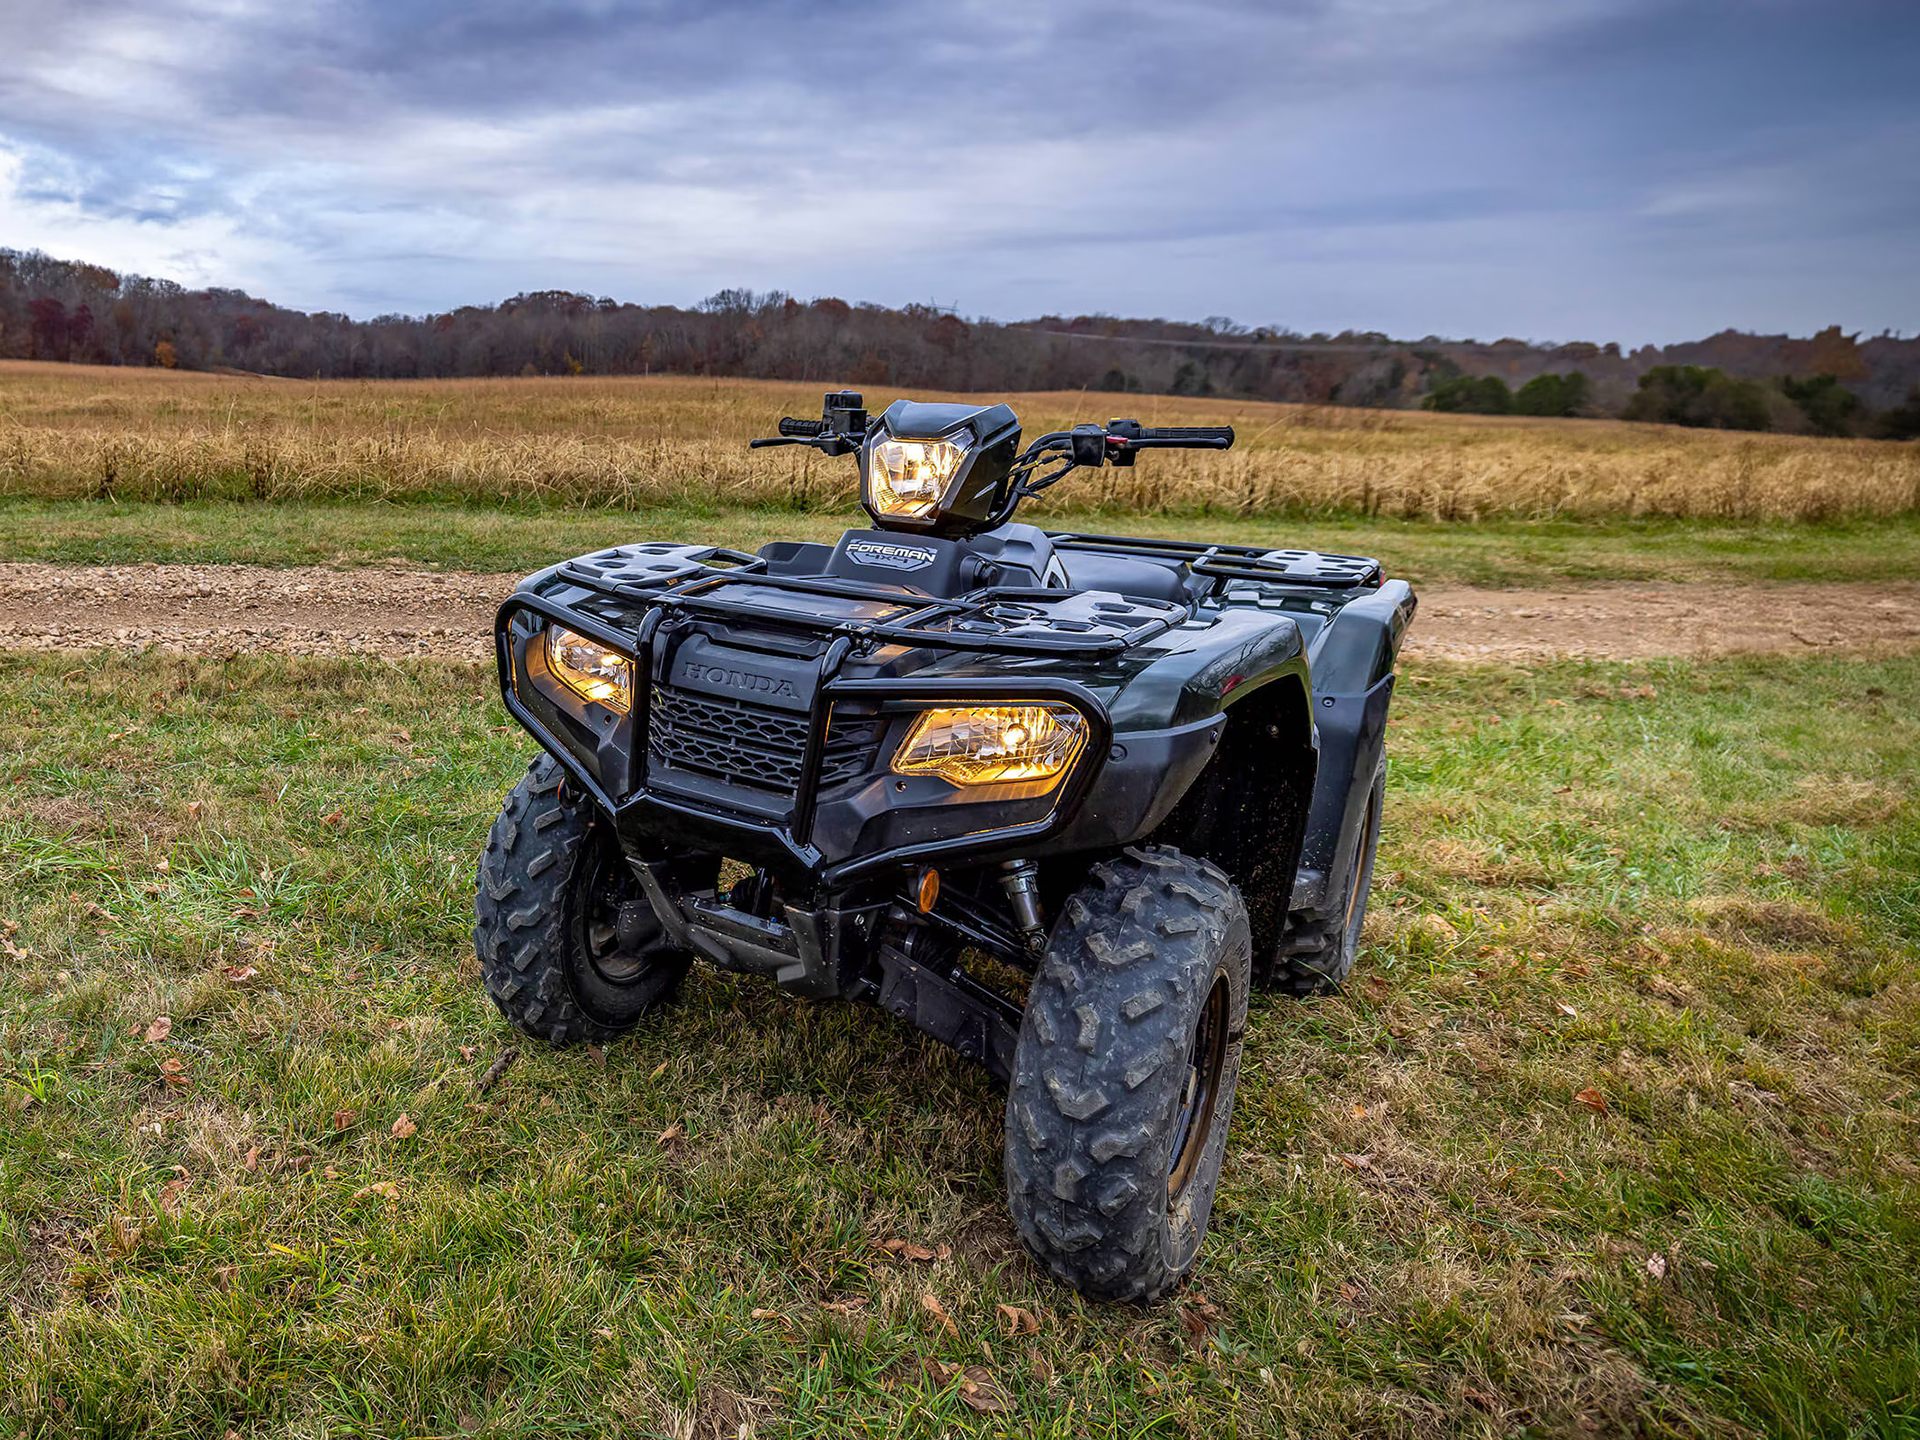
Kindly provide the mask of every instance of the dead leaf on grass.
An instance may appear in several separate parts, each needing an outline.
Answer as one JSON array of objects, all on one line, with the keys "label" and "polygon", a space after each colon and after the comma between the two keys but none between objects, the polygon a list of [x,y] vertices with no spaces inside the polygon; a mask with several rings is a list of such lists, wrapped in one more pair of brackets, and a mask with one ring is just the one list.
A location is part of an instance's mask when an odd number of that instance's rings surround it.
[{"label": "dead leaf on grass", "polygon": [[1577,1018],[1577,1012],[1575,1008],[1562,1002],[1556,1002],[1556,1010],[1560,1015],[1570,1018]]},{"label": "dead leaf on grass", "polygon": [[1371,1153],[1342,1153],[1337,1157],[1345,1167],[1351,1170],[1358,1171],[1370,1168],[1372,1159]]},{"label": "dead leaf on grass", "polygon": [[417,1127],[408,1114],[404,1113],[396,1119],[391,1127],[391,1135],[397,1139],[407,1139],[413,1137],[417,1132]]},{"label": "dead leaf on grass", "polygon": [[258,977],[259,972],[255,966],[248,965],[244,966],[230,966],[224,967],[223,973],[228,982],[235,984],[244,984]]},{"label": "dead leaf on grass", "polygon": [[1667,1261],[1663,1255],[1656,1253],[1646,1261],[1646,1270],[1650,1277],[1656,1280],[1663,1280],[1667,1273]]},{"label": "dead leaf on grass", "polygon": [[783,1319],[781,1313],[775,1309],[765,1308],[755,1308],[750,1311],[750,1319],[757,1321],[779,1321]]},{"label": "dead leaf on grass", "polygon": [[344,813],[340,810],[336,810],[319,818],[321,824],[336,828],[342,825],[344,821]]},{"label": "dead leaf on grass", "polygon": [[349,1128],[354,1122],[357,1112],[343,1108],[333,1113],[332,1120],[333,1128],[337,1131],[343,1131]]},{"label": "dead leaf on grass", "polygon": [[1180,1318],[1183,1329],[1190,1338],[1197,1341],[1206,1338],[1216,1323],[1224,1317],[1222,1311],[1202,1294],[1195,1293],[1185,1300],[1180,1309]]},{"label": "dead leaf on grass", "polygon": [[604,1069],[607,1063],[606,1052],[599,1045],[590,1043],[586,1048],[586,1053],[596,1067]]},{"label": "dead leaf on grass", "polygon": [[169,1037],[172,1031],[173,1021],[169,1015],[162,1014],[154,1019],[143,1032],[148,1043],[161,1043]]},{"label": "dead leaf on grass", "polygon": [[1024,1308],[1002,1303],[995,1306],[996,1314],[1005,1333],[1010,1336],[1035,1335],[1040,1332],[1041,1326],[1038,1317]]},{"label": "dead leaf on grass", "polygon": [[242,1162],[242,1169],[248,1173],[256,1173],[262,1152],[262,1147],[255,1145],[248,1150]]},{"label": "dead leaf on grass", "polygon": [[1026,1353],[1029,1372],[1040,1384],[1050,1387],[1054,1384],[1056,1376],[1051,1362],[1034,1347],[1029,1347]]},{"label": "dead leaf on grass", "polygon": [[671,1145],[683,1141],[687,1135],[684,1125],[680,1122],[675,1122],[657,1135],[657,1143],[663,1146]]},{"label": "dead leaf on grass", "polygon": [[1010,1397],[984,1366],[972,1365],[963,1370],[960,1385],[960,1398],[969,1408],[982,1413],[1004,1413],[1012,1407]]},{"label": "dead leaf on grass", "polygon": [[961,1337],[954,1321],[940,1300],[933,1293],[927,1292],[921,1298],[921,1306],[925,1311],[936,1319],[953,1340],[959,1341]]},{"label": "dead leaf on grass", "polygon": [[478,1046],[458,1046],[458,1053],[463,1061],[471,1061],[477,1053]]},{"label": "dead leaf on grass", "polygon": [[171,1215],[179,1215],[183,1208],[182,1196],[191,1183],[190,1177],[183,1171],[178,1176],[161,1187],[159,1194],[159,1200],[162,1208]]},{"label": "dead leaf on grass", "polygon": [[390,1181],[378,1181],[368,1185],[355,1192],[352,1199],[359,1200],[374,1196],[390,1200],[398,1200],[400,1192],[396,1182]]},{"label": "dead leaf on grass", "polygon": [[1575,1093],[1573,1098],[1580,1104],[1599,1114],[1608,1114],[1608,1103],[1604,1095],[1595,1088],[1587,1087]]},{"label": "dead leaf on grass", "polygon": [[159,1068],[164,1080],[169,1086],[184,1087],[190,1083],[185,1062],[179,1058],[170,1056],[161,1062]]}]

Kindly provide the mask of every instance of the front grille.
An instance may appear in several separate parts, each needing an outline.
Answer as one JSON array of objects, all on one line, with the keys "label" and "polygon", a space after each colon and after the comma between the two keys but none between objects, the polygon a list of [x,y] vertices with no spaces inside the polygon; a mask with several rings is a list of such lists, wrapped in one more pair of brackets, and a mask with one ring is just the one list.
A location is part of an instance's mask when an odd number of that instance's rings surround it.
[{"label": "front grille", "polygon": [[[658,686],[652,692],[648,715],[648,746],[651,763],[764,793],[794,795],[799,785],[809,723],[808,716],[731,699]],[[871,770],[882,732],[878,718],[852,715],[835,710],[819,779],[822,792]]]}]

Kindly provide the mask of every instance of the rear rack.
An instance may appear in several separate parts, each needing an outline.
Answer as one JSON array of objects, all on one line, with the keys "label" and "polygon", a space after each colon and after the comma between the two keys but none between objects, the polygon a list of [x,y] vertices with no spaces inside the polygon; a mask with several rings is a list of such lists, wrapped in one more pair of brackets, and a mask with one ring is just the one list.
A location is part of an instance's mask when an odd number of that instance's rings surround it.
[{"label": "rear rack", "polygon": [[[957,599],[927,599],[882,586],[833,579],[770,575],[760,558],[707,547],[651,544],[619,547],[559,566],[555,577],[610,598],[643,603],[661,612],[744,621],[814,633],[845,636],[861,647],[896,644],[992,654],[1110,656],[1156,636],[1189,618],[1189,608],[1168,602],[1107,596],[1104,592],[1006,587],[984,588]],[[789,595],[800,604],[779,603]]]},{"label": "rear rack", "polygon": [[1376,588],[1384,581],[1384,570],[1376,559],[1295,549],[1268,550],[1253,546],[1152,539],[1147,538],[1047,532],[1056,549],[1089,551],[1187,562],[1193,574],[1229,579],[1333,589]]}]

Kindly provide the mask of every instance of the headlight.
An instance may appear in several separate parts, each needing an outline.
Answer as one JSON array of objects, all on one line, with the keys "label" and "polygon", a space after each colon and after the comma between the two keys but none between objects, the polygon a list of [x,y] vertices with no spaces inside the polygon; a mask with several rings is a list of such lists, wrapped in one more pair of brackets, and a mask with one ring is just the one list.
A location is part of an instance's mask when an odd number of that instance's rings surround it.
[{"label": "headlight", "polygon": [[633,666],[628,659],[610,651],[601,643],[559,626],[550,626],[545,633],[546,655],[551,672],[565,685],[583,698],[619,712],[627,712],[631,708],[633,685]]},{"label": "headlight", "polygon": [[872,444],[868,458],[869,497],[873,510],[882,515],[923,519],[935,515],[941,499],[967,453],[967,446],[946,440],[885,439]]},{"label": "headlight", "polygon": [[1086,742],[1087,720],[1078,710],[1064,705],[942,707],[923,712],[893,758],[891,769],[901,775],[934,774],[960,786],[1041,780],[1057,781],[1070,768]]}]

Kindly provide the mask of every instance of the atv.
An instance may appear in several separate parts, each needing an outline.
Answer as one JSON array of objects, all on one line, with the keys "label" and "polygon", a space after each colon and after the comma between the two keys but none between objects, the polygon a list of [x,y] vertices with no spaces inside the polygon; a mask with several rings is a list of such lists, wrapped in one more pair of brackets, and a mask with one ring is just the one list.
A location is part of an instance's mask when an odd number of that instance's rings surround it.
[{"label": "atv", "polygon": [[486,987],[509,1022],[552,1045],[611,1040],[672,996],[693,961],[764,976],[795,996],[870,1002],[979,1063],[1006,1084],[1005,1178],[1012,1217],[1028,1250],[1058,1279],[1094,1299],[1157,1299],[1195,1265],[1222,1165],[1254,980],[1302,995],[1339,986],[1355,960],[1382,817],[1384,724],[1414,593],[1371,558],[1049,531],[1013,520],[1017,506],[1078,467],[1130,466],[1149,449],[1230,447],[1232,429],[1083,424],[1027,443],[1010,407],[898,401],[871,418],[859,394],[836,392],[817,421],[787,418],[763,441],[858,457],[862,503],[874,525],[833,543],[770,542],[757,553],[665,542],[622,544],[539,571],[499,609],[495,640],[504,705],[545,750],[505,801],[479,865],[475,941]]}]

